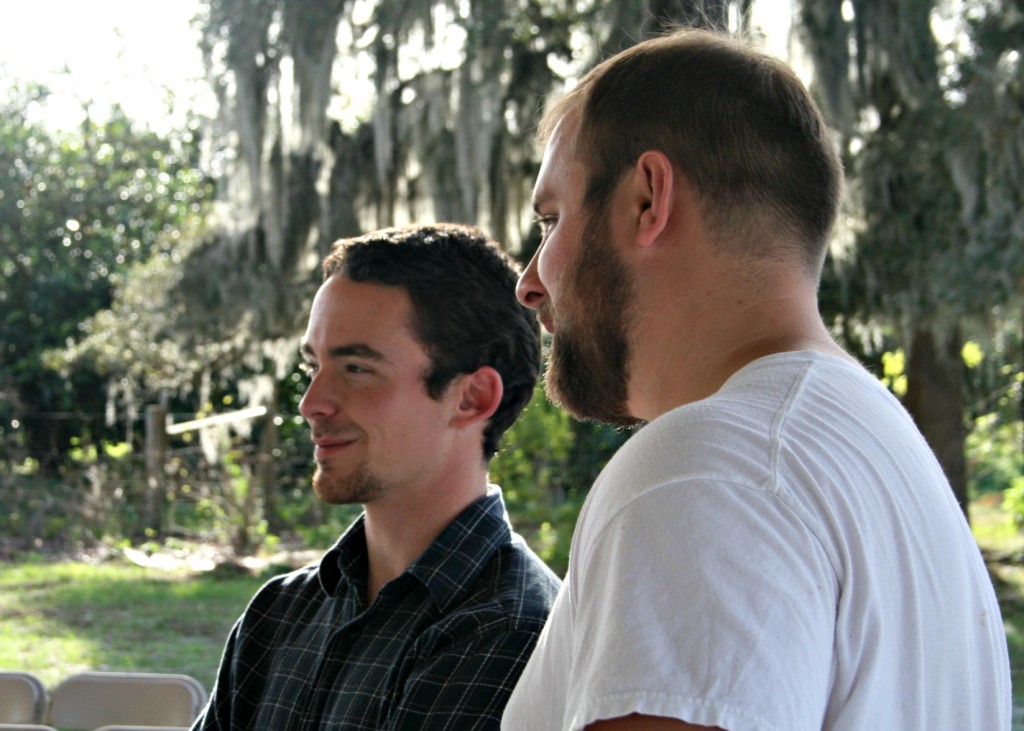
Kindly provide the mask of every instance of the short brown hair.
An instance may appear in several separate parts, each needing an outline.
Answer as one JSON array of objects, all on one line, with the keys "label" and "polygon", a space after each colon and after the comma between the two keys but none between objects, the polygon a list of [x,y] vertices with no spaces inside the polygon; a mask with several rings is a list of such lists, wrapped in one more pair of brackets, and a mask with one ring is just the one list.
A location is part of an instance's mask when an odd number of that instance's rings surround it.
[{"label": "short brown hair", "polygon": [[539,326],[534,312],[517,302],[515,291],[519,272],[515,262],[477,228],[465,225],[441,223],[378,230],[361,236],[337,241],[323,262],[324,279],[339,273],[354,281],[400,287],[408,294],[414,310],[413,330],[431,359],[431,371],[423,375],[427,391],[432,398],[439,399],[454,378],[484,366],[492,366],[502,377],[503,391],[502,401],[484,429],[483,458],[488,461],[497,450],[501,436],[512,425],[531,398],[540,370]]},{"label": "short brown hair", "polygon": [[649,149],[661,150],[688,177],[700,197],[703,212],[718,242],[736,253],[771,258],[779,254],[779,245],[765,242],[764,231],[775,229],[775,240],[797,253],[815,275],[819,272],[838,207],[843,175],[831,136],[810,94],[789,66],[742,41],[708,30],[682,29],[640,43],[602,62],[546,110],[539,129],[539,140],[546,142],[562,118],[577,115],[576,157],[586,163],[590,175],[584,201],[591,210],[605,202],[624,173]]}]

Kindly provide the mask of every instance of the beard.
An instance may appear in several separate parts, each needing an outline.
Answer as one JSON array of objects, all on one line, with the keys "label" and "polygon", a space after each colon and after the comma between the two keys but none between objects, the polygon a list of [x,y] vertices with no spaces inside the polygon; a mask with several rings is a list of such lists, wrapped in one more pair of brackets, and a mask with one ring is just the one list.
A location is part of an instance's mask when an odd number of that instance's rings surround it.
[{"label": "beard", "polygon": [[360,465],[352,472],[337,474],[322,465],[318,464],[313,477],[314,490],[321,501],[333,505],[366,504],[386,493],[386,486],[380,478],[369,471],[366,465]]},{"label": "beard", "polygon": [[566,274],[567,287],[561,301],[545,377],[545,389],[549,398],[577,419],[598,421],[621,427],[633,426],[641,421],[628,412],[628,393],[630,350],[627,333],[634,296],[633,278],[612,245],[607,218],[595,207],[585,226],[576,260],[568,267]]}]

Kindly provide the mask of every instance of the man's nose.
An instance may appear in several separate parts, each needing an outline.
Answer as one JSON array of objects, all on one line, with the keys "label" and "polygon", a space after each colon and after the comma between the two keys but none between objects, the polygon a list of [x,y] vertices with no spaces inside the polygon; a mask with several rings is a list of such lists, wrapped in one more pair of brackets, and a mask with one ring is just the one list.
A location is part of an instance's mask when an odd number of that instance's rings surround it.
[{"label": "man's nose", "polygon": [[299,405],[299,412],[308,422],[312,423],[330,416],[337,408],[333,400],[330,396],[330,391],[322,380],[318,378],[319,374],[314,374],[311,378]]},{"label": "man's nose", "polygon": [[547,296],[546,292],[540,280],[537,270],[540,251],[538,251],[531,260],[519,279],[516,288],[516,296],[520,303],[528,307],[536,309],[543,303]]}]

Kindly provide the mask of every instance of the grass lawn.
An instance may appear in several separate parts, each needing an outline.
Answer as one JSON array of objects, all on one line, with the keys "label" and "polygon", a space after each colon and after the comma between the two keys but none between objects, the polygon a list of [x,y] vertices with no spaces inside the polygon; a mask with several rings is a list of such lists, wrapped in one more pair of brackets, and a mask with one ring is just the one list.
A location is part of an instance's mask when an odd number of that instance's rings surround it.
[{"label": "grass lawn", "polygon": [[993,494],[982,498],[971,505],[971,523],[975,536],[986,555],[1000,604],[1010,655],[1014,702],[1014,731],[1024,731],[1024,534],[1010,523],[1000,508],[1001,495]]},{"label": "grass lawn", "polygon": [[[186,673],[211,690],[224,641],[234,621],[265,578],[234,571],[197,571],[186,568],[145,568],[120,557],[101,561],[48,561],[38,557],[0,563],[0,668],[32,670],[51,688],[68,675],[83,669]],[[1007,522],[996,496],[980,500],[972,506],[972,526],[979,544],[986,553],[1002,609],[1013,673],[1015,705],[1014,731],[1024,731],[1024,535]]]},{"label": "grass lawn", "polygon": [[37,674],[51,688],[64,677],[84,669],[186,673],[211,690],[224,641],[233,623],[263,580],[242,574],[216,579],[213,574],[144,568],[121,559],[99,563],[73,562],[53,563],[34,558],[26,562],[0,564],[0,668],[28,670]]}]

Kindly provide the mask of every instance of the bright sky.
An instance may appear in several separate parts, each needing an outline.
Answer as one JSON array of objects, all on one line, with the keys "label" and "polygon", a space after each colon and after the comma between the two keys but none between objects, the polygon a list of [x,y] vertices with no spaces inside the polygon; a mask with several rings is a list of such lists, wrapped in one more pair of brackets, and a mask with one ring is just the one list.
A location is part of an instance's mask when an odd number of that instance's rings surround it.
[{"label": "bright sky", "polygon": [[[42,121],[53,127],[74,128],[82,119],[84,102],[92,102],[94,119],[103,116],[116,101],[131,117],[162,133],[182,125],[187,109],[199,107],[205,112],[211,111],[211,90],[204,80],[197,33],[189,22],[199,9],[200,0],[0,0],[0,93],[13,80],[44,82],[54,93],[41,111]],[[785,56],[785,35],[789,21],[789,3],[779,0],[755,2],[755,22],[767,27],[773,39],[771,50]],[[175,108],[170,112],[168,90],[174,90]]]},{"label": "bright sky", "polygon": [[[197,34],[189,23],[198,8],[198,0],[0,0],[0,88],[4,88],[13,80],[44,82],[54,93],[46,105],[44,120],[49,124],[71,128],[82,119],[82,102],[94,101],[94,115],[104,115],[113,103],[118,101],[130,116],[161,132],[182,123],[185,111],[210,92],[205,84]],[[167,88],[174,89],[177,109],[170,113],[167,98]],[[59,73],[66,65],[71,74]]]}]

